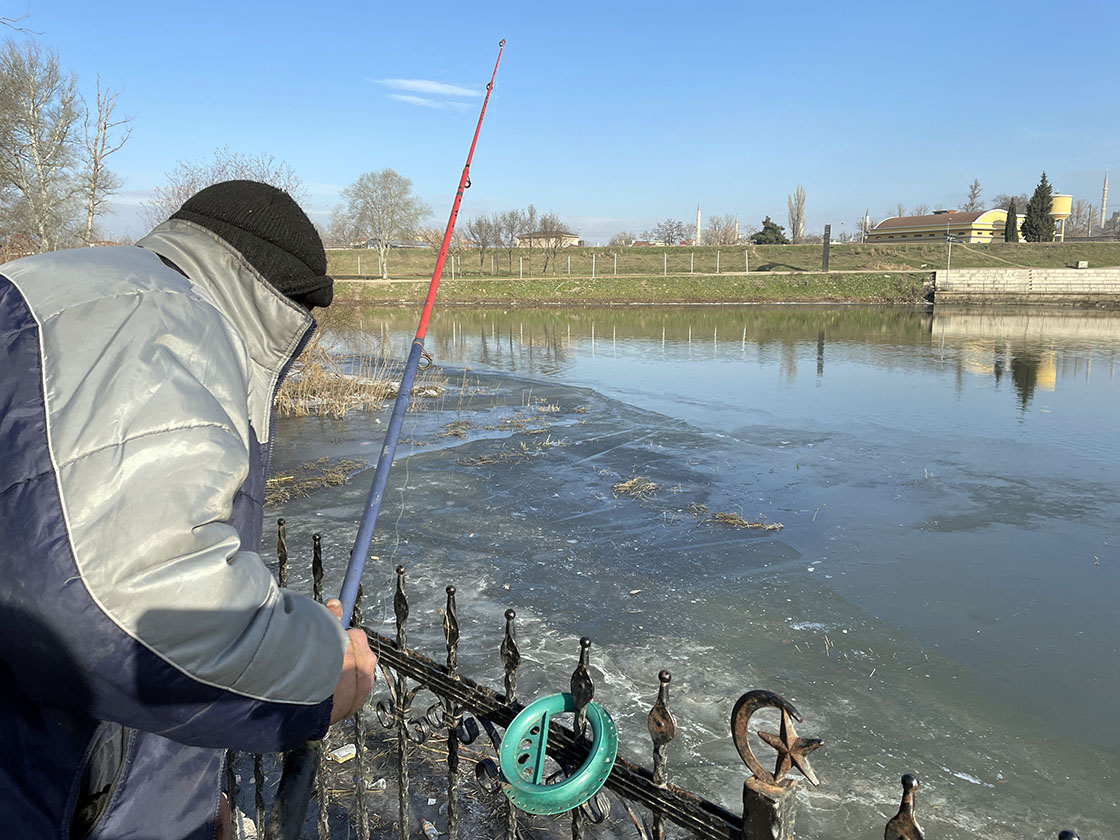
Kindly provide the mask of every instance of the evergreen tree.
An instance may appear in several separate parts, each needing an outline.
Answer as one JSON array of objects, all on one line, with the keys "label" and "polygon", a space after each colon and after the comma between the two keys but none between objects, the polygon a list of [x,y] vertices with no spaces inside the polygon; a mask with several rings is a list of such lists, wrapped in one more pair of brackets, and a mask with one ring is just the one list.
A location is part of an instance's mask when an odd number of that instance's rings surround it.
[{"label": "evergreen tree", "polygon": [[1012,198],[1007,209],[1007,218],[1005,224],[1004,233],[1005,241],[1017,243],[1019,240],[1019,234],[1016,203],[1014,198]]},{"label": "evergreen tree", "polygon": [[1048,242],[1053,240],[1055,232],[1055,225],[1050,213],[1052,198],[1052,189],[1043,171],[1040,182],[1027,204],[1024,220],[1021,227],[1022,236],[1029,242]]},{"label": "evergreen tree", "polygon": [[790,240],[784,235],[784,228],[774,222],[767,215],[762,224],[762,229],[751,236],[751,242],[758,245],[767,244],[790,244]]}]

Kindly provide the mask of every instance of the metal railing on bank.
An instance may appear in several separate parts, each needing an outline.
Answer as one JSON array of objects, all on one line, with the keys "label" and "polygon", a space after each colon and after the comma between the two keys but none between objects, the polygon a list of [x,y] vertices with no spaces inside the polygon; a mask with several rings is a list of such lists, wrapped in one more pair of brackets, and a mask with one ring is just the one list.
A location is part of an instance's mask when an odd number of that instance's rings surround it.
[{"label": "metal railing on bank", "polygon": [[[600,790],[565,815],[543,817],[521,811],[502,791],[512,787],[498,763],[502,733],[526,707],[516,695],[520,662],[514,609],[506,609],[499,651],[503,672],[503,691],[495,691],[459,672],[460,631],[455,588],[447,585],[443,616],[444,649],[438,661],[408,647],[409,611],[405,567],[397,566],[394,597],[395,639],[364,627],[389,696],[348,721],[335,724],[324,741],[307,747],[319,761],[303,761],[289,753],[282,757],[227,753],[225,790],[233,806],[236,840],[327,840],[331,838],[408,838],[418,833],[430,840],[468,838],[586,837],[607,833],[647,840],[682,837],[710,840],[793,840],[799,780],[786,776],[796,769],[812,784],[819,784],[808,757],[822,741],[799,736],[793,726],[803,720],[792,704],[772,691],[747,691],[735,704],[729,725],[733,742],[750,774],[743,783],[741,814],[668,782],[668,747],[678,727],[669,703],[670,672],[659,671],[647,722],[651,748],[650,768],[617,755]],[[583,637],[569,681],[574,719],[569,727],[554,717],[547,723],[548,783],[561,784],[586,763],[592,747],[586,715],[596,689],[589,672],[592,643]],[[885,825],[884,840],[922,840],[925,836],[916,819],[917,777],[908,773],[901,778],[902,794],[898,812]],[[779,712],[779,732],[756,731],[777,752],[774,772],[762,767],[749,742],[751,717],[764,708]],[[275,795],[271,812],[266,812],[266,790],[297,784],[300,773],[315,773],[312,815],[304,815],[306,802]],[[322,601],[323,564],[320,534],[314,534],[312,552],[313,596]],[[286,586],[289,561],[284,519],[278,520],[278,579]],[[416,798],[426,800],[429,819],[413,812]],[[362,626],[360,592],[350,626]],[[385,816],[393,792],[397,799],[395,821]],[[424,708],[417,701],[423,691],[436,700]],[[1073,831],[1061,831],[1058,840],[1078,840]],[[610,820],[615,805],[625,814]],[[251,771],[252,785],[241,781]],[[410,767],[422,771],[412,779]]]}]

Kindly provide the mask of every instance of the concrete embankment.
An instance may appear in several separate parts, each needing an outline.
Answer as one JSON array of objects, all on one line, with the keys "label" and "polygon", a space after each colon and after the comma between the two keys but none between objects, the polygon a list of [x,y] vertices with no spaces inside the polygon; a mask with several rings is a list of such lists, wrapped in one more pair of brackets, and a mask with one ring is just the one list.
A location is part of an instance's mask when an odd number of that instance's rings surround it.
[{"label": "concrete embankment", "polygon": [[1120,308],[1120,268],[1038,268],[1028,269],[969,268],[936,271],[934,297],[936,304],[1004,304],[1094,306],[1106,308]]}]

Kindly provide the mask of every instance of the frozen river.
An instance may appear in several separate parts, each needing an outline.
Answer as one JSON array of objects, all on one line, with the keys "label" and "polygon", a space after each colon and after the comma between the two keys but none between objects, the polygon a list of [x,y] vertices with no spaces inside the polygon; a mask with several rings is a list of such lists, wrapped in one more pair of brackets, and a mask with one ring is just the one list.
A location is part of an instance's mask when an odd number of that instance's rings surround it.
[{"label": "frozen river", "polygon": [[[645,719],[662,666],[670,670],[679,737],[670,746],[670,779],[738,811],[744,770],[727,732],[731,705],[747,689],[766,688],[791,699],[806,719],[799,732],[826,741],[812,759],[823,785],[802,792],[798,831],[808,837],[875,837],[897,807],[901,773],[920,776],[919,817],[929,837],[1051,838],[1067,826],[1087,837],[1113,836],[1120,821],[1120,611],[1116,602],[1120,577],[1120,316],[1093,312],[798,307],[445,310],[431,323],[427,344],[448,386],[436,409],[409,416],[375,539],[379,558],[366,575],[370,623],[389,622],[392,567],[409,568],[415,644],[438,654],[443,642],[437,613],[447,582],[458,586],[464,669],[499,686],[496,650],[505,606],[516,608],[523,656],[521,697],[566,689],[581,634],[592,638],[596,698],[616,714],[626,751],[648,765]],[[386,415],[358,414],[341,421],[305,417],[279,424],[274,472],[325,455],[377,459]],[[295,543],[322,530],[336,590],[370,480],[366,470],[350,483],[283,506]],[[416,324],[413,311],[371,309],[361,312],[362,328],[402,357]],[[784,526],[780,531],[741,530],[709,521],[716,512]],[[647,500],[613,492],[612,486],[639,475],[660,486]]]}]

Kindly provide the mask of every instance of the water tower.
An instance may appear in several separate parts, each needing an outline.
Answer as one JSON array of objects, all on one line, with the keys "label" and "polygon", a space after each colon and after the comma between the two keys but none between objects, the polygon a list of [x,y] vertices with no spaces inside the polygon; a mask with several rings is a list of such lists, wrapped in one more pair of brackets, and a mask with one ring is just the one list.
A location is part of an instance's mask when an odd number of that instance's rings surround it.
[{"label": "water tower", "polygon": [[1072,195],[1064,194],[1053,194],[1049,215],[1053,218],[1055,225],[1055,233],[1054,240],[1064,242],[1066,222],[1072,213],[1072,205],[1073,199]]}]

